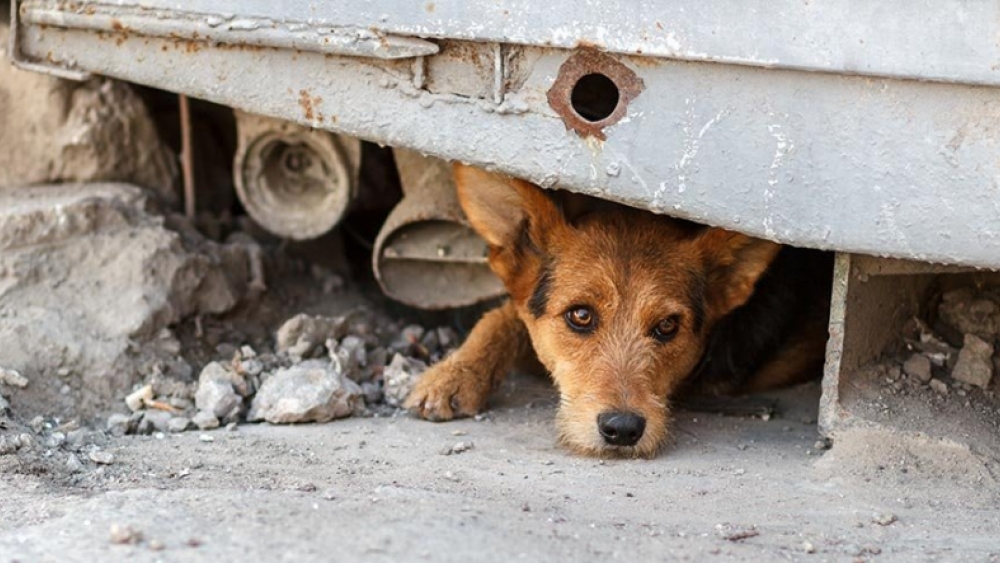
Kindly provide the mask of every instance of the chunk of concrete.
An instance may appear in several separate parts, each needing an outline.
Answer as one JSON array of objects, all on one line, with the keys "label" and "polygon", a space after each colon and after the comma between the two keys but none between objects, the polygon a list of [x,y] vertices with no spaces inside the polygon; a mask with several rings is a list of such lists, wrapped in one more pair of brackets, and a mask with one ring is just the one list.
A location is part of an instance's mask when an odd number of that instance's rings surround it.
[{"label": "chunk of concrete", "polygon": [[280,369],[263,383],[255,397],[247,418],[251,421],[264,420],[273,424],[312,422],[325,422],[338,418],[349,417],[360,404],[363,393],[360,387],[324,360],[308,360],[288,368]]},{"label": "chunk of concrete", "polygon": [[974,334],[969,333],[964,335],[964,344],[959,353],[957,361],[951,375],[956,380],[985,389],[989,384],[993,375],[993,357],[994,347]]}]

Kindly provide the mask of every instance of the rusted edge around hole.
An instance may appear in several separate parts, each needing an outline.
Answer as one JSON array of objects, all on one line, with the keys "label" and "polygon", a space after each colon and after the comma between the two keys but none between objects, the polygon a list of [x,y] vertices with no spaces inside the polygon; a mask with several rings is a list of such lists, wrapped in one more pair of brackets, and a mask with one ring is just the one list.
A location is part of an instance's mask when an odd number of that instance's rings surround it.
[{"label": "rusted edge around hole", "polygon": [[[561,65],[557,78],[547,93],[548,103],[562,119],[567,128],[574,131],[583,137],[594,137],[601,140],[606,140],[604,129],[620,121],[627,113],[628,104],[640,94],[644,88],[644,82],[635,72],[611,56],[592,49],[585,49],[574,54]],[[589,121],[580,116],[572,105],[572,92],[581,78],[591,74],[604,75],[612,81],[618,90],[618,103],[609,116],[597,121]]]}]

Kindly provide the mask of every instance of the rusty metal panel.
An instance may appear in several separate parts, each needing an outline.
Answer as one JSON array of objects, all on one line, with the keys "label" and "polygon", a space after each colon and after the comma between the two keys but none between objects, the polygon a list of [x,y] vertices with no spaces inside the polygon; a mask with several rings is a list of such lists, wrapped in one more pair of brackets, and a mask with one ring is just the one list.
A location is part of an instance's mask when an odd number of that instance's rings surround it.
[{"label": "rusty metal panel", "polygon": [[[199,97],[252,112],[500,170],[535,181],[800,246],[994,268],[1000,267],[1000,168],[995,131],[1000,130],[1000,99],[994,89],[967,83],[994,83],[996,55],[991,26],[1000,24],[995,3],[952,1],[911,3],[762,3],[734,12],[727,2],[640,2],[629,10],[615,2],[582,5],[570,24],[549,5],[530,11],[519,3],[282,2],[168,1],[62,3],[33,0],[18,3],[25,22],[47,10],[108,14],[154,10],[164,21],[202,21],[231,32],[218,37],[170,36],[138,26],[101,31],[74,23],[18,26],[18,56],[27,61],[102,74]],[[338,38],[362,28],[391,43],[410,34],[431,45],[383,57],[360,48],[348,53],[287,47],[260,33],[275,26],[298,34],[327,29]],[[615,103],[605,117],[588,117],[572,98],[583,77],[580,57],[589,61],[586,69],[611,81]],[[675,14],[668,27],[683,46],[713,54],[695,58],[669,49],[664,38],[652,32],[660,14]],[[535,43],[566,47],[595,44],[607,51],[643,52],[641,57],[525,45]],[[834,74],[859,72],[957,82],[939,83]],[[754,43],[735,34],[752,26]],[[758,66],[797,68],[830,72],[779,70]],[[925,30],[917,49],[911,32]],[[733,64],[682,61],[677,58],[723,61]],[[866,42],[856,51],[847,39]],[[573,127],[581,116],[589,127]],[[486,42],[461,44],[464,37]]]},{"label": "rusty metal panel", "polygon": [[608,52],[766,67],[996,85],[1000,79],[1000,46],[995,39],[1000,33],[1000,3],[972,0],[843,0],[806,2],[801,0],[734,1],[730,0],[612,0],[597,2],[536,2],[521,0],[379,0],[341,0],[333,3],[310,0],[118,0],[65,2],[49,0],[31,5],[114,11],[133,8],[199,14],[220,26],[255,33],[289,21],[309,27],[340,30],[348,34],[360,31],[428,38],[444,38],[572,49],[589,45]]}]

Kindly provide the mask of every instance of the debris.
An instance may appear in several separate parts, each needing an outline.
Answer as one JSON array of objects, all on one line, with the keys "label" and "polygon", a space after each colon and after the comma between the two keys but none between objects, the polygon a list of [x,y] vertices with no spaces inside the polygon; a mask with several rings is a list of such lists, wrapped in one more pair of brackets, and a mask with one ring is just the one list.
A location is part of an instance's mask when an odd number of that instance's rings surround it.
[{"label": "debris", "polygon": [[118,524],[111,524],[110,531],[110,539],[111,543],[120,545],[129,544],[136,544],[142,541],[142,533],[131,526]]},{"label": "debris", "polygon": [[455,455],[460,454],[473,449],[474,447],[474,443],[470,441],[460,441],[446,448],[441,451],[441,455]]},{"label": "debris", "polygon": [[347,316],[333,318],[329,317],[311,316],[304,314],[299,314],[286,321],[278,330],[276,336],[276,352],[285,353],[294,358],[305,358],[312,357],[325,342],[331,339],[338,340],[345,335],[347,326]]},{"label": "debris", "polygon": [[199,377],[198,388],[195,394],[195,403],[199,411],[210,413],[220,420],[234,420],[238,418],[243,406],[243,398],[234,385],[234,381],[243,379],[227,369],[220,362],[212,362],[205,366]]},{"label": "debris", "polygon": [[1000,304],[993,300],[990,295],[980,294],[974,287],[964,287],[943,293],[938,313],[942,321],[963,334],[974,334],[986,339],[997,336],[1000,332]]},{"label": "debris", "polygon": [[220,426],[220,421],[212,412],[204,411],[200,411],[190,420],[201,430],[209,430],[217,428]]},{"label": "debris", "polygon": [[128,407],[133,413],[141,410],[146,406],[146,403],[153,400],[153,390],[152,385],[147,384],[127,396],[125,402]]},{"label": "debris", "polygon": [[903,365],[903,370],[908,376],[913,377],[923,383],[927,383],[932,379],[931,366],[931,361],[925,356],[916,352],[906,360]]},{"label": "debris", "polygon": [[31,436],[25,433],[20,434],[8,435],[0,435],[0,455],[5,455],[15,453],[20,449],[30,447],[33,442]]},{"label": "debris", "polygon": [[208,434],[200,434],[199,437],[199,441],[207,443],[210,443],[215,441],[214,437]]},{"label": "debris", "polygon": [[76,454],[70,453],[67,459],[66,464],[66,469],[71,473],[77,473],[83,471],[84,465]]},{"label": "debris", "polygon": [[397,353],[393,358],[390,364],[383,371],[385,403],[396,408],[401,407],[408,395],[427,368],[426,364],[418,360],[412,359]]},{"label": "debris", "polygon": [[101,465],[109,465],[113,464],[115,459],[113,453],[96,449],[89,452],[88,457],[95,463]]},{"label": "debris", "polygon": [[993,359],[994,347],[990,344],[974,334],[968,332],[964,337],[964,344],[958,355],[958,358],[951,375],[956,380],[985,389],[989,384],[993,374]]},{"label": "debris", "polygon": [[168,432],[170,420],[173,418],[170,413],[162,411],[145,411],[142,419],[139,424],[139,432],[143,434],[153,433],[153,431]]},{"label": "debris", "polygon": [[5,384],[9,386],[24,389],[28,384],[28,379],[22,375],[17,371],[10,369],[0,368],[0,384]]},{"label": "debris", "polygon": [[130,416],[118,413],[114,413],[108,417],[105,428],[112,436],[121,437],[134,431],[134,425]]},{"label": "debris", "polygon": [[347,335],[341,339],[339,344],[332,339],[327,341],[327,347],[329,351],[331,360],[337,365],[339,370],[355,382],[361,383],[368,379],[371,374],[361,370],[368,364],[364,340],[357,336]]},{"label": "debris", "polygon": [[882,526],[888,526],[894,523],[898,520],[896,515],[892,513],[874,513],[872,519],[872,523]]},{"label": "debris", "polygon": [[742,526],[735,526],[727,524],[718,524],[716,529],[722,539],[733,542],[737,542],[754,537],[761,535],[755,526],[744,527]]},{"label": "debris", "polygon": [[273,424],[307,422],[323,422],[351,415],[359,404],[362,392],[360,387],[341,373],[329,362],[321,360],[308,360],[291,367],[280,369],[264,382],[253,401],[247,419],[251,421],[265,420]]},{"label": "debris", "polygon": [[185,431],[191,426],[191,419],[184,417],[174,417],[169,420],[167,424],[167,431],[174,433],[180,433]]},{"label": "debris", "polygon": [[[0,305],[0,356],[6,367],[15,366],[24,374],[53,374],[53,381],[30,386],[23,399],[29,408],[52,408],[63,414],[88,417],[105,410],[118,390],[129,390],[154,361],[177,366],[176,342],[160,338],[163,329],[191,315],[223,313],[231,309],[243,298],[246,281],[246,249],[213,243],[195,233],[183,235],[167,228],[163,217],[151,214],[150,194],[137,187],[119,184],[0,186],[0,287],[18,289],[4,292]],[[143,393],[128,402],[132,411],[143,408]]]},{"label": "debris", "polygon": [[948,395],[949,389],[946,383],[939,379],[931,379],[929,383],[930,388],[936,392],[942,395]]}]

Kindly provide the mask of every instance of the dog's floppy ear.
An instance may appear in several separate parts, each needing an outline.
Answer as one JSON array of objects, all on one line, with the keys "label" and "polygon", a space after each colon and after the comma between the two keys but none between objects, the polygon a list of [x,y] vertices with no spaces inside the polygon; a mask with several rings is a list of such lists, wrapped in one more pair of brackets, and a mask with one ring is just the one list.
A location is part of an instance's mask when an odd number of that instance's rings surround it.
[{"label": "dog's floppy ear", "polygon": [[710,228],[699,236],[697,242],[701,249],[705,261],[706,281],[706,296],[708,308],[712,316],[717,319],[747,302],[753,293],[757,281],[770,265],[781,248],[780,244],[717,228]]},{"label": "dog's floppy ear", "polygon": [[540,248],[544,246],[546,234],[550,232],[564,222],[561,211],[551,198],[540,188],[524,181],[458,163],[453,166],[460,204],[474,229],[493,247],[515,250],[526,241],[524,237],[528,235],[530,242]]}]

